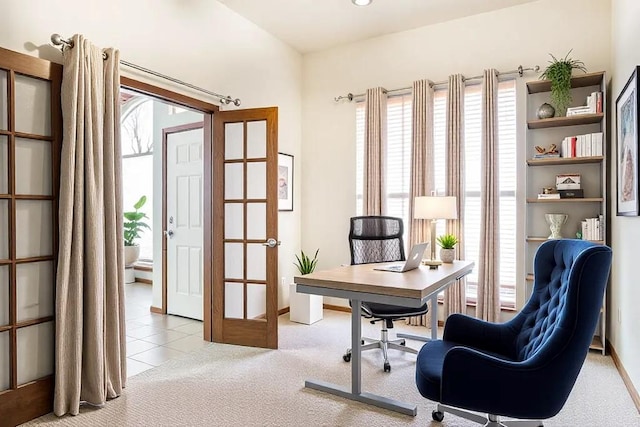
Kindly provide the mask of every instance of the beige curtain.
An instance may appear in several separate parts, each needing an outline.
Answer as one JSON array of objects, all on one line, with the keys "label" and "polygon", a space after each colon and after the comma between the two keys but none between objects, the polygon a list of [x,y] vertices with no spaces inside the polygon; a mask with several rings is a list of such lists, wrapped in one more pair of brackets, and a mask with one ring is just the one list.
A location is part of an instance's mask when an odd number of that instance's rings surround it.
[{"label": "beige curtain", "polygon": [[[464,183],[464,97],[465,89],[463,75],[458,74],[449,76],[448,83],[447,106],[447,128],[446,132],[447,146],[446,189],[446,195],[457,197],[457,206],[458,220],[447,220],[447,232],[458,236],[459,242],[456,246],[457,251],[456,257],[461,259],[464,255],[464,196],[465,192]],[[465,279],[461,279],[444,291],[444,312],[445,318],[449,315],[455,313],[463,313],[466,307],[465,296]]]},{"label": "beige curtain", "polygon": [[124,279],[121,162],[119,126],[119,52],[113,49],[106,50],[107,59],[103,60],[102,51],[77,34],[73,39],[74,47],[64,51],[63,60],[64,70],[62,86],[63,136],[60,171],[59,246],[56,286],[56,355],[54,411],[57,415],[78,414],[81,401],[98,406],[121,394],[126,378],[126,353],[124,311]]},{"label": "beige curtain", "polygon": [[[434,175],[432,166],[434,145],[433,130],[433,89],[431,83],[427,80],[418,80],[413,82],[412,90],[413,94],[412,105],[412,156],[409,207],[409,227],[410,247],[417,243],[430,240],[430,236],[426,235],[430,227],[424,219],[414,219],[414,199],[418,196],[430,195],[433,189]],[[411,317],[406,319],[406,324],[430,326],[430,315],[424,315]]]},{"label": "beige curtain", "polygon": [[385,179],[386,175],[386,117],[387,99],[386,90],[380,87],[366,90],[365,111],[365,136],[364,159],[364,178],[363,211],[365,215],[383,215],[386,211]]},{"label": "beige curtain", "polygon": [[498,320],[500,306],[499,302],[500,266],[499,230],[498,226],[499,212],[498,113],[497,109],[498,97],[498,84],[497,71],[493,69],[484,70],[482,86],[482,117],[481,164],[481,199],[480,242],[478,262],[478,280],[476,317],[493,322]]}]

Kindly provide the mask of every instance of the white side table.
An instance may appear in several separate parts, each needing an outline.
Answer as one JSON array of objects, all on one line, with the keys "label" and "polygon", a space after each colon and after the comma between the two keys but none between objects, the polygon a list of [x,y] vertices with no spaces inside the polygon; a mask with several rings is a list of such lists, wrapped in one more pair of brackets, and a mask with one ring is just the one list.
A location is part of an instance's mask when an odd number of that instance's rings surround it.
[{"label": "white side table", "polygon": [[296,283],[290,285],[290,321],[311,325],[323,318],[323,296],[299,293],[296,292]]}]

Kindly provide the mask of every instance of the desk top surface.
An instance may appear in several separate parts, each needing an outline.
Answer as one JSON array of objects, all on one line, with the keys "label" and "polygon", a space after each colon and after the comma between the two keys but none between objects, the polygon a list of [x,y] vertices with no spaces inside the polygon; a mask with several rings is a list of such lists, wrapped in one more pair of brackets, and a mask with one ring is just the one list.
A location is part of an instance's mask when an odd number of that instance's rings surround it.
[{"label": "desk top surface", "polygon": [[379,271],[373,268],[395,263],[365,264],[339,267],[327,270],[322,270],[306,275],[294,277],[294,282],[298,284],[347,291],[363,292],[393,296],[422,299],[431,295],[454,280],[471,272],[474,267],[474,261],[465,261],[457,260],[452,263],[444,263],[436,269],[431,269],[427,266],[423,265],[416,269],[402,273]]}]

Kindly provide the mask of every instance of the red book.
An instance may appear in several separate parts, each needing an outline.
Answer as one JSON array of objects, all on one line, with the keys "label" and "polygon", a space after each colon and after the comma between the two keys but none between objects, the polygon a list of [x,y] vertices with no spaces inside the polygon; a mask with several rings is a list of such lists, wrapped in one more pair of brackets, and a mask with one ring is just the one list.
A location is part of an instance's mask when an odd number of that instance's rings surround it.
[{"label": "red book", "polygon": [[572,136],[571,139],[571,157],[576,157],[576,150],[577,140],[577,136]]},{"label": "red book", "polygon": [[602,92],[597,92],[596,97],[596,113],[602,113]]}]

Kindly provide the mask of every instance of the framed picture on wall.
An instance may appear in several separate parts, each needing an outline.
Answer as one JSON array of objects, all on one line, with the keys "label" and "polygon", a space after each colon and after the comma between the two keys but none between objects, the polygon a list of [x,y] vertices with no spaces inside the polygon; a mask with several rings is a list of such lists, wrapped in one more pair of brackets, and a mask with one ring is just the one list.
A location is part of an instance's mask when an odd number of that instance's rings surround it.
[{"label": "framed picture on wall", "polygon": [[278,211],[293,211],[293,165],[294,159],[293,155],[278,153]]},{"label": "framed picture on wall", "polygon": [[638,74],[640,67],[636,66],[631,76],[616,101],[616,130],[617,142],[616,146],[617,186],[617,216],[639,216],[638,153],[638,116],[639,112],[638,87]]}]

